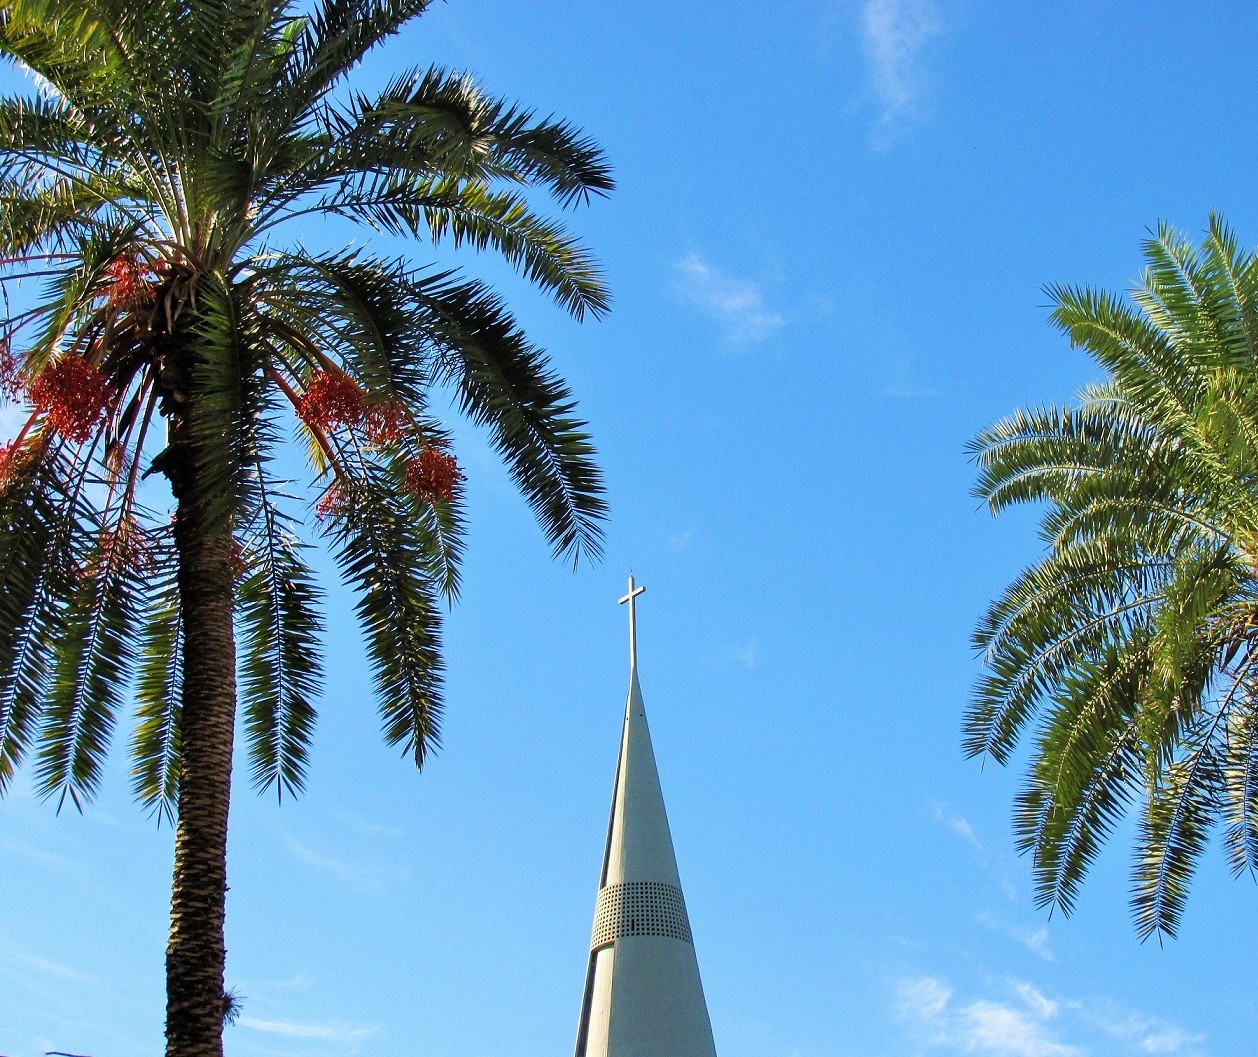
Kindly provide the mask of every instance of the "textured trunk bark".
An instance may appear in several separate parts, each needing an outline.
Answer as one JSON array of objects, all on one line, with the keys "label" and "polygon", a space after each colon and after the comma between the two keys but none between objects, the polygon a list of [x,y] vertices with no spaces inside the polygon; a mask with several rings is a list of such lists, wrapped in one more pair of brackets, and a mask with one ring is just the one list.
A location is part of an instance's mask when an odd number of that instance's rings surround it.
[{"label": "textured trunk bark", "polygon": [[185,458],[179,472],[171,476],[179,504],[174,533],[178,553],[180,594],[184,624],[181,743],[182,747],[178,819],[176,831],[170,932],[167,951],[167,1057],[222,1057],[225,955],[226,854],[236,699],[236,667],[233,628],[233,543],[229,527],[205,527],[195,472]]}]

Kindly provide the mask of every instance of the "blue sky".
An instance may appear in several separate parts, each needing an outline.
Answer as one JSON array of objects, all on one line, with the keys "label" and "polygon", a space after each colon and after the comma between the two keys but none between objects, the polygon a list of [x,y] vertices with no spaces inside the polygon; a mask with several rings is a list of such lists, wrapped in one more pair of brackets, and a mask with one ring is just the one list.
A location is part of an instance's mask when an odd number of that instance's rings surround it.
[{"label": "blue sky", "polygon": [[[1069,920],[1034,909],[1028,863],[1013,852],[1009,809],[1021,772],[961,759],[959,721],[978,666],[967,637],[986,601],[1038,551],[1032,515],[991,520],[971,496],[965,440],[1021,403],[1065,400],[1098,373],[1046,326],[1045,284],[1062,281],[1126,288],[1139,271],[1141,241],[1160,219],[1199,234],[1211,209],[1226,213],[1246,245],[1258,244],[1253,162],[1258,135],[1253,48],[1258,14],[1250,5],[1107,2],[1012,5],[969,0],[804,0],[786,5],[457,0],[436,7],[362,71],[367,84],[416,61],[470,69],[493,91],[572,118],[609,150],[621,187],[571,221],[603,259],[616,302],[606,321],[576,325],[491,258],[461,257],[469,271],[496,281],[572,383],[600,447],[613,509],[604,562],[574,572],[557,563],[481,437],[459,427],[474,523],[462,600],[448,620],[449,692],[443,751],[421,775],[383,745],[347,593],[328,582],[329,673],[307,796],[280,807],[238,783],[232,817],[229,981],[246,999],[227,1046],[233,1057],[333,1057],[385,1053],[440,1057],[549,1057],[572,1047],[627,676],[625,612],[615,604],[630,568],[649,589],[639,604],[641,676],[721,1057],[1082,1057],[1086,1055],[1224,1057],[1252,1052],[1258,893],[1212,853],[1200,871],[1178,941],[1138,944],[1125,905],[1130,829],[1118,831]],[[0,805],[0,1054],[31,1057],[48,1049],[111,1057],[159,1052],[170,842],[128,799],[125,762],[117,755],[100,802],[83,815],[56,816],[21,785]]]}]

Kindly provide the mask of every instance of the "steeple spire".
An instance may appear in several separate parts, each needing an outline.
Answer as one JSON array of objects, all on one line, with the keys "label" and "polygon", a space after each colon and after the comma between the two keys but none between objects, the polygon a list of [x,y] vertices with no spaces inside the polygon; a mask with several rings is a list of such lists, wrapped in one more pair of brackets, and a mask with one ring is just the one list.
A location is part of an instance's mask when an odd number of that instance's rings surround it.
[{"label": "steeple spire", "polygon": [[576,1057],[717,1057],[637,674],[636,598],[646,589],[636,585],[631,574],[628,593],[618,601],[630,605],[630,681],[607,838],[600,880],[575,1052]]}]

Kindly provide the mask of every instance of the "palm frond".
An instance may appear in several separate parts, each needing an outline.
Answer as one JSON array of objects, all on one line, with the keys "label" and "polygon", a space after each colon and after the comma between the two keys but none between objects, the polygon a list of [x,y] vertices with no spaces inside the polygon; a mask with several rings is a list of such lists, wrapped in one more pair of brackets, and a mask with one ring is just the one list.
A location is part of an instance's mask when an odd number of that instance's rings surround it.
[{"label": "palm frond", "polygon": [[241,662],[241,692],[245,710],[245,730],[250,752],[253,784],[260,789],[274,787],[278,796],[299,794],[304,787],[310,741],[316,716],[313,702],[319,691],[323,671],[318,640],[324,627],[318,612],[318,594],[311,572],[301,558],[302,546],[293,533],[293,526],[278,512],[267,493],[242,551],[247,571],[237,587],[239,623],[244,646]]},{"label": "palm frond", "polygon": [[56,639],[53,668],[35,762],[37,789],[43,796],[59,796],[59,810],[68,797],[78,809],[94,797],[119,708],[135,661],[137,570],[99,542],[84,554],[78,584],[62,616],[63,625]]},{"label": "palm frond", "polygon": [[345,491],[345,510],[328,528],[343,578],[360,594],[355,607],[367,641],[387,743],[402,746],[420,768],[439,743],[443,662],[440,650],[441,613],[425,555],[414,535],[408,512],[391,501],[396,489],[380,469],[369,469],[366,475]]},{"label": "palm frond", "polygon": [[1131,696],[1141,685],[1149,661],[1138,646],[1108,650],[1064,679],[1041,739],[1027,784],[1015,799],[1014,826],[1019,850],[1032,852],[1037,906],[1054,906],[1069,914],[1073,909],[1083,880],[1105,841],[1139,791],[1141,743],[1132,720]]},{"label": "palm frond", "polygon": [[427,331],[444,353],[440,376],[456,387],[463,413],[490,430],[496,450],[507,461],[514,481],[531,505],[555,551],[573,558],[596,558],[601,551],[601,525],[607,511],[602,480],[585,422],[577,417],[571,391],[550,368],[543,353],[528,342],[499,300],[477,283],[463,283],[424,297],[430,321]]},{"label": "palm frond", "polygon": [[131,776],[133,792],[142,805],[159,822],[174,824],[177,814],[181,754],[180,733],[180,689],[182,681],[183,633],[178,581],[174,575],[168,575],[153,585],[138,651],[140,659],[136,691],[136,724],[131,743]]},{"label": "palm frond", "polygon": [[1230,863],[1237,872],[1258,865],[1257,776],[1253,730],[1254,643],[1258,633],[1258,374],[1258,257],[1243,250],[1222,220],[1212,216],[1208,236],[1197,248],[1163,224],[1145,246],[1146,270],[1129,300],[1088,288],[1052,287],[1053,323],[1106,369],[1108,378],[1082,393],[1078,407],[1021,410],[980,434],[970,448],[981,468],[976,490],[995,514],[1020,503],[1044,504],[1040,533],[1049,551],[993,601],[974,636],[986,664],[965,719],[965,751],[1008,762],[1025,731],[1037,728],[1028,784],[1018,798],[1014,816],[1021,849],[1033,853],[1038,900],[1070,911],[1085,873],[1118,821],[1143,801],[1131,895],[1139,935],[1174,935],[1181,921],[1190,882],[1213,826],[1222,820]]},{"label": "palm frond", "polygon": [[1206,731],[1190,739],[1187,754],[1158,768],[1156,781],[1149,789],[1137,839],[1137,855],[1134,869],[1132,901],[1138,935],[1143,939],[1158,932],[1174,936],[1181,920],[1191,880],[1217,814],[1219,787],[1218,720],[1215,716]]},{"label": "palm frond", "polygon": [[1258,715],[1254,707],[1253,684],[1258,655],[1251,649],[1241,662],[1232,688],[1225,751],[1221,767],[1222,781],[1222,819],[1225,825],[1224,840],[1233,874],[1258,873]]},{"label": "palm frond", "polygon": [[299,123],[302,115],[348,75],[368,52],[430,6],[432,0],[319,0],[297,33],[286,65],[287,71],[278,86],[277,97],[289,101],[289,108],[284,115],[286,123]]},{"label": "palm frond", "polygon": [[0,580],[6,587],[0,594],[0,793],[4,792],[30,746],[43,719],[52,665],[49,644],[55,641],[61,623],[65,599],[72,589],[75,552],[81,539],[91,533],[95,518],[75,481],[73,464],[56,448],[31,464],[27,472],[0,495]]}]

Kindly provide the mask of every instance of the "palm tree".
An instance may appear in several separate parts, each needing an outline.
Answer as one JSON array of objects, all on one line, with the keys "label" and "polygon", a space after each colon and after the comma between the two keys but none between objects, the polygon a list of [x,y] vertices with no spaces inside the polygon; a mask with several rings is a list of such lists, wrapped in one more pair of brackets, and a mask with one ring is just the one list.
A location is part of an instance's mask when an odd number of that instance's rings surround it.
[{"label": "palm tree", "polygon": [[[495,249],[576,317],[604,312],[608,297],[588,251],[531,207],[522,190],[536,186],[566,207],[612,187],[602,152],[575,128],[487,96],[466,76],[435,69],[399,74],[373,97],[349,91],[344,79],[365,54],[429,6],[420,0],[8,0],[0,10],[0,51],[35,78],[37,95],[0,100],[0,284],[8,309],[0,352],[0,382],[31,414],[0,457],[0,792],[29,754],[41,793],[80,806],[92,798],[122,703],[134,686],[137,720],[131,746],[134,789],[144,805],[176,825],[172,921],[167,957],[167,1053],[184,1057],[220,1054],[224,993],[225,844],[238,693],[255,787],[291,794],[302,789],[320,679],[318,588],[305,560],[299,513],[272,465],[287,430],[302,438],[319,495],[314,518],[357,597],[387,739],[422,765],[440,730],[442,597],[455,598],[463,533],[461,473],[431,399],[443,392],[490,435],[557,552],[575,560],[597,553],[605,504],[591,446],[568,389],[491,290],[458,274],[347,251],[310,252],[295,239],[321,217],[348,218],[389,234]],[[164,475],[175,505],[153,496]]]},{"label": "palm tree", "polygon": [[974,637],[987,665],[965,722],[965,751],[1006,763],[1029,725],[1035,728],[1027,782],[1015,801],[1015,828],[1020,849],[1032,852],[1038,902],[1071,911],[1088,868],[1113,827],[1137,805],[1139,815],[1131,899],[1138,934],[1175,935],[1196,866],[1213,828],[1221,824],[1228,861],[1236,874],[1258,869],[1258,257],[1241,251],[1224,222],[1214,217],[1199,249],[1163,225],[1144,247],[1147,267],[1130,300],[1088,289],[1052,288],[1054,324],[1105,368],[1108,379],[1083,391],[1077,407],[1023,410],[985,431],[972,443],[982,472],[976,489],[995,514],[1015,504],[1042,503],[1045,553],[992,604]]}]

